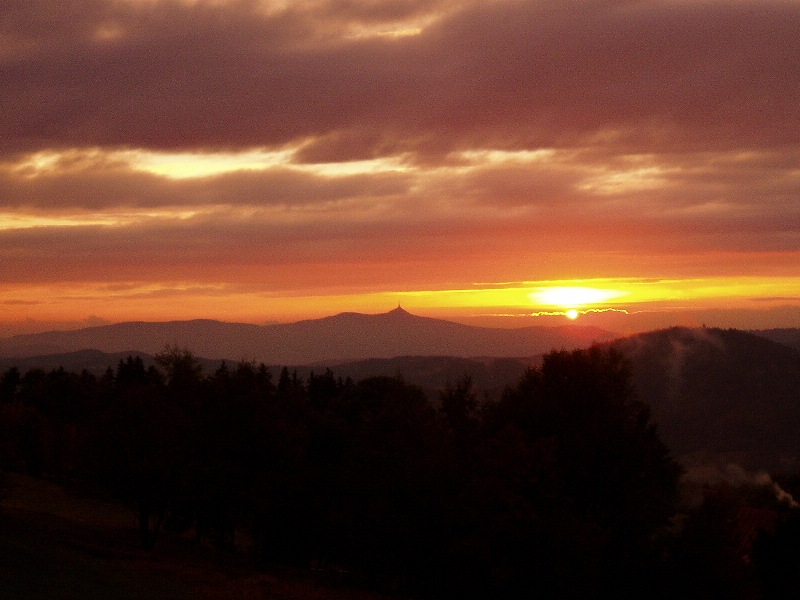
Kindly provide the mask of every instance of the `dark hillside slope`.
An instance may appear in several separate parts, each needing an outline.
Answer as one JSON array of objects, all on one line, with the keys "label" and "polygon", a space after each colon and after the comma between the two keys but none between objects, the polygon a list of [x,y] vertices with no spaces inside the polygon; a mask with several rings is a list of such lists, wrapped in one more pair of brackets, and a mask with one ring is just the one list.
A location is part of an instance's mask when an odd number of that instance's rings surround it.
[{"label": "dark hillside slope", "polygon": [[[507,387],[515,385],[523,375],[526,369],[540,363],[540,357],[522,358],[466,358],[446,356],[402,356],[393,358],[376,358],[360,361],[346,362],[329,367],[335,376],[358,381],[377,376],[401,376],[405,382],[418,386],[423,389],[430,400],[437,404],[439,392],[449,386],[454,386],[466,376],[470,378],[474,389],[481,399],[486,394],[493,399],[498,399]],[[298,367],[297,372],[305,378],[312,371],[318,374],[323,370],[318,367]]]},{"label": "dark hillside slope", "polygon": [[800,351],[800,328],[775,328],[777,329],[758,330],[754,330],[751,332],[759,336],[792,348]]},{"label": "dark hillside slope", "polygon": [[616,341],[610,344],[632,360],[634,380],[640,399],[649,404],[664,441],[680,456],[689,460],[723,460],[737,463],[748,468],[785,469],[795,470],[800,467],[800,352],[747,332],[734,330],[673,328],[638,335]]},{"label": "dark hillside slope", "polygon": [[[461,381],[466,375],[470,378],[477,394],[482,398],[486,394],[495,399],[499,398],[505,387],[516,384],[527,368],[540,362],[540,357],[521,358],[505,357],[468,358],[445,356],[403,356],[391,358],[376,358],[359,361],[323,363],[312,365],[266,365],[276,378],[284,366],[307,382],[311,373],[319,375],[330,369],[335,377],[357,381],[378,376],[400,376],[408,383],[416,385],[423,389],[430,400],[436,403],[440,391]],[[153,355],[136,352],[105,353],[97,350],[83,350],[74,352],[18,358],[0,358],[0,374],[14,366],[23,373],[35,369],[50,371],[62,368],[66,371],[78,373],[85,370],[99,377],[109,368],[115,371],[119,363],[132,355],[141,357],[146,368],[156,364]],[[221,365],[224,359],[208,359],[198,356],[197,359],[205,375],[213,374]],[[236,360],[224,360],[229,368],[236,364]]]},{"label": "dark hillside slope", "polygon": [[[115,371],[120,361],[124,361],[128,356],[139,356],[143,361],[145,368],[156,364],[154,356],[133,350],[120,352],[108,353],[92,349],[70,352],[40,355],[17,358],[0,358],[0,371],[5,371],[14,366],[23,373],[35,369],[40,369],[47,371],[62,369],[69,372],[79,373],[84,370],[96,376],[102,376],[108,368]],[[221,361],[216,359],[208,359],[201,357],[196,357],[205,374],[211,373],[221,365]],[[235,361],[228,361],[229,365]]]}]

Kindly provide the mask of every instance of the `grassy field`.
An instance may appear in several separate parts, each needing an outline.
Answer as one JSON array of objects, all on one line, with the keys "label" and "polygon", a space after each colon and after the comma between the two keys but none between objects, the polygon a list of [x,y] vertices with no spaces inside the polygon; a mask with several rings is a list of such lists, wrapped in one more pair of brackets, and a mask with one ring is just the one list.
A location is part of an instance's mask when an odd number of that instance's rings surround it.
[{"label": "grassy field", "polygon": [[5,495],[0,501],[0,600],[61,599],[105,600],[110,599],[180,599],[356,600],[380,600],[378,596],[361,591],[326,587],[316,583],[302,573],[290,574],[265,573],[248,567],[242,560],[178,537],[166,537],[158,543],[153,551],[145,552],[137,548],[137,537],[132,514],[124,507],[77,494],[53,483],[15,474],[7,474]]}]

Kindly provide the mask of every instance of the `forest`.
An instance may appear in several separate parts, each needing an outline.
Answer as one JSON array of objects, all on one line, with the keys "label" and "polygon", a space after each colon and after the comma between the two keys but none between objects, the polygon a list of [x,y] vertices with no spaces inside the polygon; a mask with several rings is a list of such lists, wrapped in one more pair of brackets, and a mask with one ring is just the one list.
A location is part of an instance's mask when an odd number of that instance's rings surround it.
[{"label": "forest", "polygon": [[[128,506],[136,517],[141,548],[154,548],[165,536],[186,536],[230,554],[248,554],[261,569],[278,564],[311,570],[328,579],[402,598],[605,598],[618,595],[654,598],[775,598],[800,594],[800,518],[792,504],[763,487],[718,482],[690,489],[681,477],[684,469],[660,437],[648,407],[637,399],[628,363],[613,347],[551,352],[494,400],[477,393],[468,375],[441,389],[434,400],[400,376],[345,380],[328,370],[302,378],[285,367],[275,376],[263,363],[222,364],[207,374],[190,350],[168,346],[150,367],[133,354],[100,377],[86,372],[8,368],[0,377],[0,468],[75,485],[91,485]],[[796,489],[800,477],[774,473],[786,491]]]}]

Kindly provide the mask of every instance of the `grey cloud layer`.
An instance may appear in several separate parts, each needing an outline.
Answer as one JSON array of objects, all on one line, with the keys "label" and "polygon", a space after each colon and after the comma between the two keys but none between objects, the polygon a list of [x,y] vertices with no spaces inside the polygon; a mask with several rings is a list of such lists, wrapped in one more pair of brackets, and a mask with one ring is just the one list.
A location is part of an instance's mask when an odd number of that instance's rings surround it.
[{"label": "grey cloud layer", "polygon": [[[126,146],[156,148],[223,148],[271,145],[317,136],[330,144],[332,134],[349,137],[351,154],[365,156],[402,150],[434,153],[473,146],[516,147],[585,144],[601,135],[614,135],[617,142],[659,150],[681,145],[729,148],[797,143],[800,114],[800,4],[780,1],[736,2],[479,2],[440,20],[417,37],[342,39],[324,27],[351,19],[364,7],[366,21],[382,16],[375,11],[418,12],[425,3],[370,3],[326,2],[321,11],[295,9],[271,15],[259,12],[253,2],[201,4],[104,2],[69,3],[40,1],[13,3],[0,24],[5,46],[0,59],[3,147],[6,152],[52,146]],[[100,41],[91,37],[100,26],[124,33]]]},{"label": "grey cloud layer", "polygon": [[121,167],[107,168],[102,166],[95,168],[63,171],[34,177],[26,177],[12,171],[0,172],[0,205],[13,208],[32,207],[47,210],[65,210],[78,209],[105,210],[119,208],[200,207],[212,205],[235,205],[251,207],[320,205],[348,200],[352,201],[377,199],[399,195],[408,191],[409,177],[398,173],[352,175],[348,177],[331,177],[306,173],[284,168],[275,168],[264,171],[241,171],[196,179],[174,180]]}]

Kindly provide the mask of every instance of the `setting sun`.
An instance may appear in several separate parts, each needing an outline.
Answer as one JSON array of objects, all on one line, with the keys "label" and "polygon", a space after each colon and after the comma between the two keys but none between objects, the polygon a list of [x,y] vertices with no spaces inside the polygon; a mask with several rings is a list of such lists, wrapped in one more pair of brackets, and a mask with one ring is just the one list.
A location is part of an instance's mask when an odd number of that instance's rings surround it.
[{"label": "setting sun", "polygon": [[577,319],[579,315],[579,311],[575,309],[571,309],[566,311],[565,315],[568,319],[573,320]]}]

